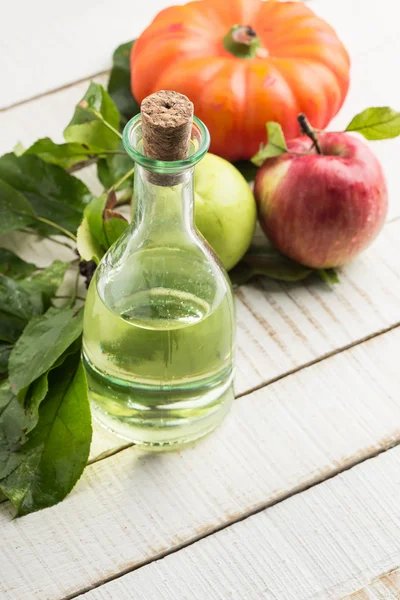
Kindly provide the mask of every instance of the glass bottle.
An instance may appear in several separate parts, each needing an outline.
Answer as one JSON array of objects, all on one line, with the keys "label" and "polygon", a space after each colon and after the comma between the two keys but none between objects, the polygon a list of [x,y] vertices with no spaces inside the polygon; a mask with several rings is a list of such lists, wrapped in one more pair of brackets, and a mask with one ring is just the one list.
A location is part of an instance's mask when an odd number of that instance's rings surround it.
[{"label": "glass bottle", "polygon": [[[114,433],[139,445],[162,449],[186,443],[209,433],[222,421],[233,400],[233,368],[235,333],[234,299],[229,278],[216,256],[194,225],[194,168],[209,149],[209,133],[204,124],[195,117],[193,121],[189,155],[186,159],[173,162],[154,160],[143,154],[141,115],[137,115],[126,125],[123,136],[125,148],[135,163],[133,217],[129,228],[109,250],[98,266],[90,286],[85,307],[83,353],[94,418]],[[156,184],[161,173],[164,185]]]}]

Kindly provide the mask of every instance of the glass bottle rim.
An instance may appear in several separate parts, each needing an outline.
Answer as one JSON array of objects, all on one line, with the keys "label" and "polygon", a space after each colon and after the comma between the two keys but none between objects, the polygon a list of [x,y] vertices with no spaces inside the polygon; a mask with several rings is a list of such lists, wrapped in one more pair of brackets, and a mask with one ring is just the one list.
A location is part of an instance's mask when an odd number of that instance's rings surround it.
[{"label": "glass bottle rim", "polygon": [[208,151],[210,144],[210,134],[205,124],[197,117],[193,116],[193,129],[197,129],[200,133],[199,146],[187,158],[177,161],[163,161],[150,158],[141,153],[132,143],[132,135],[141,124],[141,113],[130,119],[124,128],[123,133],[123,142],[125,149],[134,162],[151,171],[159,173],[169,173],[180,172],[193,166],[199,162]]}]

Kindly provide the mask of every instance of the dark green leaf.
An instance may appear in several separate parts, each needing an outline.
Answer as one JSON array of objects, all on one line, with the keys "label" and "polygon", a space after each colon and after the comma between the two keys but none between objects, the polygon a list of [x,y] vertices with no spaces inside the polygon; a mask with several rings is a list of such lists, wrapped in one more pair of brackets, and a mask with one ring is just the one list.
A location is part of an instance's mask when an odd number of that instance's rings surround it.
[{"label": "dark green leaf", "polygon": [[103,87],[92,81],[87,91],[76,107],[73,117],[64,132],[64,136],[66,141],[86,144],[104,150],[116,150],[120,140],[120,137],[104,124],[103,120],[116,130],[119,128],[119,113],[112,99]]},{"label": "dark green leaf", "polygon": [[266,125],[268,138],[267,145],[261,147],[259,151],[251,160],[252,163],[258,167],[262,165],[268,158],[275,157],[288,151],[283,132],[280,124],[275,122],[268,122]]},{"label": "dark green leaf", "polygon": [[[53,221],[75,234],[81,220],[84,208],[92,199],[90,192],[83,182],[69,174],[60,167],[47,163],[37,156],[24,155],[18,158],[14,154],[6,154],[0,158],[0,177],[20,192],[32,205],[37,215]],[[53,234],[58,233],[56,229],[42,223],[38,223],[34,226],[43,234]]]},{"label": "dark green leaf", "polygon": [[368,140],[377,140],[397,137],[400,133],[400,113],[388,107],[371,107],[356,115],[347,127],[345,131],[357,132],[361,134]]},{"label": "dark green leaf", "polygon": [[108,247],[111,247],[120,237],[126,230],[128,228],[129,224],[121,215],[110,210],[106,209],[104,217],[104,226],[105,236],[107,241]]},{"label": "dark green leaf", "polygon": [[2,274],[17,280],[24,278],[28,276],[33,273],[37,269],[36,265],[26,262],[20,258],[10,250],[4,248],[0,248],[0,274]]},{"label": "dark green leaf", "polygon": [[[33,208],[27,199],[6,181],[6,176],[4,180],[0,179],[0,234],[18,229],[30,224],[33,220],[34,212]],[[2,177],[1,168],[0,169],[0,177]]]},{"label": "dark green leaf", "polygon": [[235,268],[229,273],[233,284],[240,285],[246,283],[256,276],[264,275],[270,278],[285,281],[299,281],[308,277],[314,271],[284,256],[272,247],[265,248],[251,248],[249,252]]},{"label": "dark green leaf", "polygon": [[26,290],[23,286],[23,282],[19,282],[0,274],[0,311],[17,317],[24,320],[28,320],[33,316],[41,314],[43,307],[42,299],[40,293],[34,290]]},{"label": "dark green leaf", "polygon": [[54,143],[50,138],[43,138],[38,140],[28,149],[24,153],[24,155],[36,155],[46,162],[57,165],[65,169],[70,169],[77,166],[81,163],[86,161],[101,154],[102,150],[80,143],[73,142],[69,143],[59,144]]},{"label": "dark green leaf", "polygon": [[8,360],[12,349],[12,345],[9,343],[4,343],[0,342],[0,379],[2,379],[7,376],[8,368]]},{"label": "dark green leaf", "polygon": [[108,85],[108,91],[115,103],[119,111],[127,121],[140,112],[140,106],[133,97],[131,90],[130,61],[130,56],[132,47],[135,41],[130,41],[119,46],[115,51],[113,55],[113,66]]},{"label": "dark green leaf", "polygon": [[30,318],[43,312],[43,301],[41,293],[34,290],[26,290],[21,282],[15,280],[0,274],[0,340],[13,343],[18,339],[27,323]]},{"label": "dark green leaf", "polygon": [[26,319],[14,316],[0,310],[0,340],[12,343],[18,339],[21,334],[27,323]]},{"label": "dark green leaf", "polygon": [[89,262],[93,260],[98,264],[105,252],[103,249],[93,236],[90,229],[87,218],[84,217],[77,231],[77,247],[80,257],[84,260]]},{"label": "dark green leaf", "polygon": [[39,409],[40,405],[47,395],[49,387],[48,380],[50,372],[63,364],[68,356],[81,352],[81,338],[78,338],[55,362],[49,370],[33,382],[26,391],[26,394],[24,400],[24,404],[26,419],[26,433],[30,432],[37,424],[39,417]]},{"label": "dark green leaf", "polygon": [[28,280],[24,280],[21,285],[25,290],[38,292],[43,295],[44,304],[47,308],[50,304],[50,301],[55,295],[63,280],[69,264],[56,259],[52,264],[42,271]]},{"label": "dark green leaf", "polygon": [[18,466],[4,479],[0,483],[0,488],[16,507],[18,515],[24,515],[37,510],[51,506],[64,499],[79,479],[87,463],[91,440],[91,421],[85,373],[78,354],[68,357],[62,366],[52,372],[49,377],[49,390],[40,408],[38,424],[29,436],[28,440],[17,454],[19,461]]},{"label": "dark green leaf", "polygon": [[335,284],[340,283],[340,280],[335,269],[320,269],[316,271],[316,272],[321,279],[330,285],[334,285]]},{"label": "dark green leaf", "polygon": [[80,335],[82,331],[83,310],[50,308],[44,315],[31,320],[12,350],[9,361],[9,379],[13,390],[16,394],[50,369],[55,362]]},{"label": "dark green leaf", "polygon": [[24,440],[25,417],[23,409],[16,396],[12,393],[8,382],[7,381],[0,384],[0,480],[5,477],[16,468],[19,463],[19,458],[17,451]]},{"label": "dark green leaf", "polygon": [[[97,164],[97,174],[99,179],[105,188],[109,189],[125,175],[129,171],[133,168],[133,161],[124,150],[122,142],[117,149],[118,154],[111,155],[105,158],[100,159]],[[133,184],[133,175],[121,184],[117,189],[132,188]]]},{"label": "dark green leaf", "polygon": [[254,181],[258,170],[258,167],[249,161],[241,160],[243,161],[234,162],[233,165],[235,166],[248,182]]}]

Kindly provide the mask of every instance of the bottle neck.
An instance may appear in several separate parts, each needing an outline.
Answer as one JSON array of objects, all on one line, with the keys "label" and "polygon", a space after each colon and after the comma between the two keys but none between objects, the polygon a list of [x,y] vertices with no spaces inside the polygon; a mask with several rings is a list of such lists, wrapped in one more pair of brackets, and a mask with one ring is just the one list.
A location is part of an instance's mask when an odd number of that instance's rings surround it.
[{"label": "bottle neck", "polygon": [[167,240],[183,238],[193,233],[194,224],[194,168],[187,169],[181,174],[162,175],[161,186],[159,177],[154,173],[137,164],[135,168],[134,187],[133,224],[135,230],[140,231],[144,238],[156,243],[163,243]]}]

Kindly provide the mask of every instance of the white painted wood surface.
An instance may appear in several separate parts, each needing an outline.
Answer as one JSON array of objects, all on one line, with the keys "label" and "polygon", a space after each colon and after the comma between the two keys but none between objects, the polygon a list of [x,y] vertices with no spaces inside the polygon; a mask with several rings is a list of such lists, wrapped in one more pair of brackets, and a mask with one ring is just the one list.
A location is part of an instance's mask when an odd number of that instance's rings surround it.
[{"label": "white painted wood surface", "polygon": [[[229,418],[214,435],[193,447],[180,452],[161,455],[142,454],[133,447],[89,466],[74,492],[61,505],[11,522],[12,508],[7,504],[0,506],[0,529],[2,536],[0,551],[0,597],[22,600],[53,600],[63,598],[141,564],[265,507],[332,475],[400,441],[400,420],[398,350],[400,343],[400,327],[237,400]],[[386,498],[390,493],[379,480],[376,485]],[[318,507],[324,519],[329,517],[330,508]],[[370,508],[372,512],[376,492],[371,490]],[[230,562],[222,559],[221,570],[228,570]],[[264,576],[266,567],[259,564],[260,577]],[[219,585],[211,570],[211,585]],[[391,548],[383,544],[379,556]],[[171,592],[169,598],[184,598]],[[338,552],[337,560],[341,563],[343,556]]]},{"label": "white painted wood surface", "polygon": [[[2,14],[2,33],[0,63],[2,78],[0,101],[0,107],[5,107],[106,70],[110,68],[112,53],[117,46],[138,36],[159,11],[170,4],[170,0],[115,0],[108,2],[101,0],[68,0],[67,4],[45,0],[37,0],[31,3],[24,0],[15,0],[7,4]],[[176,0],[174,4],[183,4],[185,0]]]},{"label": "white painted wood surface", "polygon": [[341,600],[398,600],[400,597],[400,569],[395,569],[377,578],[367,586],[351,595],[344,598]]},{"label": "white painted wood surface", "polygon": [[277,505],[228,528],[189,547],[82,596],[86,600],[169,600],[173,598],[181,600],[313,600],[337,600],[381,573],[400,566],[400,448],[397,448]]},{"label": "white painted wood surface", "polygon": [[[238,370],[236,388],[240,395],[229,418],[214,436],[179,453],[162,456],[146,455],[131,447],[104,459],[122,446],[114,437],[96,432],[89,466],[74,492],[60,506],[14,521],[9,503],[0,504],[0,597],[9,600],[60,600],[137,568],[134,572],[83,596],[89,598],[181,600],[188,598],[259,600],[389,600],[400,598],[397,575],[385,573],[400,566],[400,507],[399,448],[336,476],[339,472],[400,442],[399,364],[400,337],[400,220],[387,224],[375,246],[341,273],[342,284],[332,289],[315,279],[303,284],[281,284],[267,280],[238,290]],[[23,0],[13,0],[2,23],[2,86],[0,106],[11,105],[110,68],[113,48],[136,35],[168,0],[148,0],[144,3],[116,0],[112,5],[95,0],[79,4],[74,0],[67,7],[41,0],[29,7]],[[342,129],[355,113],[370,105],[400,106],[400,82],[396,76],[399,47],[395,0],[338,0],[311,0],[312,8],[334,26],[349,49],[353,61],[350,94],[331,128]],[[89,79],[0,112],[0,153],[11,150],[18,140],[27,146],[40,137],[49,136],[58,142]],[[373,143],[387,175],[390,194],[389,221],[400,218],[400,181],[398,170],[400,139]],[[140,566],[248,515],[248,519],[149,566]],[[33,239],[16,249],[31,260],[37,247]],[[305,491],[301,491],[331,476],[332,480]],[[40,249],[40,265],[51,259]],[[283,378],[255,392],[249,390]],[[95,78],[105,84],[106,75]],[[297,497],[280,502],[295,492]]]}]

